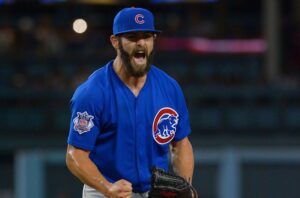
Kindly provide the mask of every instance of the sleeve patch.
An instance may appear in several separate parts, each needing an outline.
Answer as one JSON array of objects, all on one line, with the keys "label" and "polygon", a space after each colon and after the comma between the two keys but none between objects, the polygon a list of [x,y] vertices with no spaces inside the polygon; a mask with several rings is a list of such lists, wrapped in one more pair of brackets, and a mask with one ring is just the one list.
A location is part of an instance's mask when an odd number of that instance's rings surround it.
[{"label": "sleeve patch", "polygon": [[84,113],[78,112],[77,113],[77,118],[76,116],[73,120],[74,126],[74,130],[78,132],[79,134],[83,134],[84,133],[89,132],[94,125],[93,121],[92,121],[94,118],[94,116],[88,114],[87,111],[82,112]]}]

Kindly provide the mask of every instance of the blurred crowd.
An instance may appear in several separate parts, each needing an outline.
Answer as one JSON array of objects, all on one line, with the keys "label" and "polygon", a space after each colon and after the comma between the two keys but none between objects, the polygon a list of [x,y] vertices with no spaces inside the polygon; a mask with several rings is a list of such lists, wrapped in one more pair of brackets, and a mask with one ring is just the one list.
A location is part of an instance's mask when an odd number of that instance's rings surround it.
[{"label": "blurred crowd", "polygon": [[[90,72],[104,63],[108,60],[114,57],[114,52],[109,42],[109,37],[111,33],[112,16],[119,8],[112,7],[96,9],[89,7],[83,8],[78,11],[78,8],[71,8],[70,11],[66,11],[65,7],[57,7],[43,8],[32,6],[28,6],[20,11],[18,8],[2,9],[7,12],[1,12],[0,27],[0,34],[1,80],[0,84],[2,88],[7,88],[24,89],[29,88],[34,90],[53,89],[72,90],[87,77]],[[231,20],[231,26],[225,28],[226,21],[219,17],[220,5],[216,11],[212,6],[204,12],[199,11],[201,7],[188,6],[186,9],[179,6],[174,6],[174,8],[164,7],[154,10],[156,14],[158,27],[163,30],[162,37],[187,37],[224,38],[252,38],[259,37],[259,30],[253,32],[251,24],[244,24],[243,21]],[[78,17],[86,18],[89,26],[87,32],[80,34],[73,32],[72,27],[72,23]],[[10,12],[15,12],[18,11],[17,15],[11,15]],[[206,7],[202,7],[203,11]],[[163,11],[167,8],[167,12]]]},{"label": "blurred crowd", "polygon": [[[9,24],[0,28],[0,50],[2,74],[1,86],[20,89],[29,88],[34,90],[49,89],[74,89],[87,75],[90,71],[87,65],[93,63],[93,59],[98,59],[94,56],[99,56],[106,57],[107,49],[108,45],[103,43],[104,36],[98,35],[93,35],[92,30],[88,31],[88,35],[78,35],[72,31],[71,26],[63,28],[54,26],[52,17],[45,15],[38,20],[28,17],[20,17],[15,24]],[[96,66],[95,64],[89,67]]]},{"label": "blurred crowd", "polygon": [[[65,118],[57,118],[59,126],[64,125],[63,130],[67,130],[68,116],[68,102],[75,88],[88,77],[91,73],[109,60],[114,58],[115,54],[109,40],[112,30],[113,15],[122,7],[118,6],[58,5],[47,6],[37,5],[9,6],[0,7],[0,64],[1,72],[0,76],[1,104],[3,109],[11,107],[10,111],[19,107],[29,110],[22,114],[27,115],[32,114],[31,109],[42,110],[32,120],[46,112],[55,108],[61,110],[60,114]],[[154,63],[178,80],[186,94],[188,104],[193,107],[191,112],[192,124],[195,128],[223,132],[227,127],[230,132],[236,122],[245,123],[241,128],[253,130],[250,126],[256,123],[253,119],[257,113],[250,111],[262,104],[266,109],[266,117],[270,117],[269,129],[282,130],[274,125],[290,101],[284,98],[297,98],[294,93],[298,92],[299,57],[298,34],[293,31],[289,40],[282,45],[282,49],[287,49],[288,55],[282,54],[282,60],[288,59],[281,69],[282,74],[289,76],[284,84],[280,82],[271,83],[266,80],[264,65],[264,53],[232,54],[191,52],[184,49],[178,49],[176,42],[166,50],[156,49]],[[163,31],[157,41],[158,45],[162,38],[177,38],[237,39],[264,39],[261,15],[261,7],[258,1],[253,2],[250,8],[245,2],[235,3],[229,4],[220,3],[212,4],[165,5],[149,7],[155,13],[157,28]],[[84,18],[88,24],[88,30],[82,34],[75,33],[72,28],[72,22],[78,18]],[[10,117],[12,121],[2,120],[2,130],[10,129],[18,116],[22,119],[22,115],[18,111]],[[43,126],[31,126],[37,130],[41,127],[47,128],[57,116],[55,112],[46,116]],[[292,87],[296,88],[289,93],[291,97],[283,97],[285,91]],[[245,111],[234,113],[230,109],[245,107]],[[245,115],[245,121],[239,121],[240,113]],[[278,91],[278,85],[283,86],[284,90]],[[230,114],[235,115],[230,122]],[[299,115],[297,110],[293,115]],[[299,123],[295,119],[293,123]]]}]

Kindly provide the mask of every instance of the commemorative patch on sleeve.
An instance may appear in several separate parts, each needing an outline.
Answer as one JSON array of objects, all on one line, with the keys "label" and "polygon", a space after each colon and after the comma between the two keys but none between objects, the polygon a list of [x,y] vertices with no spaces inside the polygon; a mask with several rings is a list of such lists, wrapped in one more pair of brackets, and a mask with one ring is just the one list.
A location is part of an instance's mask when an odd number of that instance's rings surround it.
[{"label": "commemorative patch on sleeve", "polygon": [[76,116],[73,120],[74,126],[74,130],[81,134],[85,133],[91,130],[91,129],[94,125],[93,121],[94,116],[90,115],[85,111],[86,112],[80,113],[82,112],[77,112],[77,118]]}]

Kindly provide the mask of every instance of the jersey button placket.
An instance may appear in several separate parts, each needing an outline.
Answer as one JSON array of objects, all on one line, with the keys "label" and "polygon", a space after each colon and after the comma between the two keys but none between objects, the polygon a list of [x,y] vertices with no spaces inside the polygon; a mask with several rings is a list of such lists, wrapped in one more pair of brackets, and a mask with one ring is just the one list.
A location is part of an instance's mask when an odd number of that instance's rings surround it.
[{"label": "jersey button placket", "polygon": [[139,124],[138,115],[139,117],[138,112],[138,97],[136,97],[135,100],[135,107],[134,105],[135,111],[135,122],[134,131],[135,135],[134,133],[135,142],[134,140],[135,144],[135,153],[136,167],[138,179],[138,180],[140,184],[141,179],[140,175],[140,171],[139,156],[139,140],[138,142],[139,138],[138,129]]}]

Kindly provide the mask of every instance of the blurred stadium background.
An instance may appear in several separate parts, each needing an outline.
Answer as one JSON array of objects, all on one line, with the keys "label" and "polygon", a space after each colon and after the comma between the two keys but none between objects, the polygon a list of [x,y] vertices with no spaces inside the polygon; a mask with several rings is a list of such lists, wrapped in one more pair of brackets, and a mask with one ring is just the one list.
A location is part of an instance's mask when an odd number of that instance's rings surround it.
[{"label": "blurred stadium background", "polygon": [[[193,133],[190,138],[194,146],[196,161],[194,184],[202,198],[300,198],[300,192],[300,52],[300,1],[296,0],[163,0],[128,1],[118,0],[0,0],[0,108],[3,116],[0,120],[0,198],[71,198],[81,197],[81,183],[68,172],[65,166],[64,159],[69,123],[69,100],[76,86],[84,80],[94,70],[114,57],[114,52],[109,42],[114,14],[125,6],[145,7],[152,10],[156,17],[157,27],[163,31],[158,40],[154,63],[162,68],[179,81],[184,91],[189,108]],[[88,28],[84,32],[84,22],[74,23],[75,19],[85,19]]]}]

